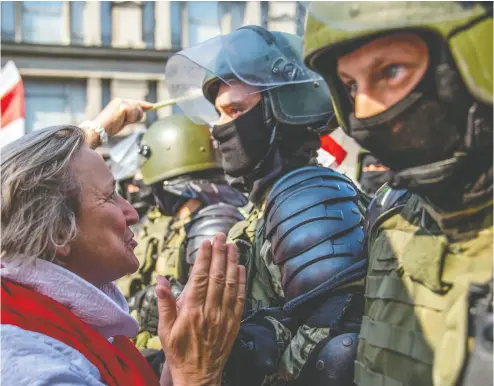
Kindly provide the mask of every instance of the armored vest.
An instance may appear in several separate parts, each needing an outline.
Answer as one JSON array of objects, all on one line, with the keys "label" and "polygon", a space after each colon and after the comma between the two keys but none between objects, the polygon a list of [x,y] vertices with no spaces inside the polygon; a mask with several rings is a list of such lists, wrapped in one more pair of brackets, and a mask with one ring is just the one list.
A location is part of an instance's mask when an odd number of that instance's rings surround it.
[{"label": "armored vest", "polygon": [[412,196],[405,205],[396,207],[382,214],[372,226],[369,236],[369,267],[365,293],[366,299],[366,309],[362,324],[355,371],[355,384],[370,386],[393,386],[418,385],[453,386],[459,384],[464,365],[472,343],[468,333],[468,291],[474,284],[483,284],[492,278],[492,253],[493,243],[492,214],[488,215],[481,229],[473,236],[461,241],[450,241],[428,216],[417,196]]},{"label": "armored vest", "polygon": [[231,228],[228,234],[229,241],[234,242],[238,248],[238,254],[239,264],[245,265],[247,274],[246,299],[246,304],[247,308],[253,308],[258,300],[262,301],[263,306],[280,306],[279,298],[276,293],[272,288],[271,276],[266,266],[263,262],[262,252],[263,246],[266,243],[263,214],[263,209],[252,205],[243,213],[246,217],[245,221],[240,221]]},{"label": "armored vest", "polygon": [[160,248],[158,248],[157,253],[156,265],[151,275],[151,284],[156,284],[156,275],[161,275],[173,279],[178,280],[182,274],[180,263],[185,261],[184,254],[184,242],[186,238],[185,224],[187,224],[190,220],[190,215],[183,218],[175,218],[169,223],[168,228],[162,235],[163,242]]}]

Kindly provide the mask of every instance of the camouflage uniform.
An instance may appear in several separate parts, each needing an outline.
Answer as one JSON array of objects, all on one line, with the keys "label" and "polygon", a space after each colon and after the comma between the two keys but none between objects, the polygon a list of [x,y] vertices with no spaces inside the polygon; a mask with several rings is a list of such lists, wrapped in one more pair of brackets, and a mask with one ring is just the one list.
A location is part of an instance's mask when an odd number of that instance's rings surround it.
[{"label": "camouflage uniform", "polygon": [[[492,144],[493,36],[492,3],[466,2],[321,2],[311,4],[304,37],[306,65],[323,74],[328,84],[338,120],[343,129],[390,168],[389,185],[379,190],[367,213],[369,267],[365,289],[365,308],[355,369],[354,382],[359,385],[439,385],[443,386],[492,384],[492,332],[492,297],[492,246],[493,242],[492,195]],[[367,118],[358,118],[350,97],[336,71],[336,59],[374,40],[396,32],[417,34],[429,48],[428,69],[411,91],[384,111]]]}]

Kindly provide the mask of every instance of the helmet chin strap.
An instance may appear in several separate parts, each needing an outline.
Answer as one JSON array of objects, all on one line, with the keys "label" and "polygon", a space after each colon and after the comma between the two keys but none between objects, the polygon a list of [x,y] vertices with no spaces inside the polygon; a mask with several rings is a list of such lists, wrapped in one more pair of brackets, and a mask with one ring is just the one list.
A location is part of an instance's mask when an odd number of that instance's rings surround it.
[{"label": "helmet chin strap", "polygon": [[468,168],[469,162],[475,154],[492,146],[492,122],[489,122],[485,113],[489,114],[489,109],[475,101],[468,111],[467,127],[465,133],[463,150],[455,153],[451,158],[437,162],[405,169],[398,171],[389,173],[390,178],[389,182],[392,187],[397,188],[407,188],[419,194],[429,192],[437,187],[444,184],[449,185],[446,181],[456,179],[460,171]]},{"label": "helmet chin strap", "polygon": [[403,188],[407,188],[418,193],[428,190],[439,184],[443,183],[454,175],[459,166],[465,164],[466,158],[466,153],[456,153],[454,157],[437,162],[405,169],[396,172],[392,171],[389,172],[389,184],[394,188],[400,189]]},{"label": "helmet chin strap", "polygon": [[267,162],[272,159],[274,154],[276,150],[275,141],[277,133],[278,123],[275,118],[273,114],[269,97],[263,94],[262,95],[262,101],[263,119],[267,128],[271,130],[271,134],[269,142],[269,147],[267,152],[263,159],[258,162],[257,164],[245,177],[247,181],[252,181],[257,179],[260,171]]}]

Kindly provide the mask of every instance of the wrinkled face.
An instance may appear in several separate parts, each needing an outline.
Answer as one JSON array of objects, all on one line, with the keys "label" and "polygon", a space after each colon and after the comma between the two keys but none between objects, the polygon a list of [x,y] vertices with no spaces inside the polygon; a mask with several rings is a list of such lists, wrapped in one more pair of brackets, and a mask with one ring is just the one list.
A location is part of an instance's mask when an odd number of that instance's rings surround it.
[{"label": "wrinkled face", "polygon": [[112,174],[100,155],[85,145],[72,159],[71,166],[81,185],[83,190],[82,200],[77,218],[78,234],[75,240],[69,245],[70,249],[67,256],[59,258],[63,261],[65,267],[95,285],[99,286],[115,280],[127,274],[135,272],[139,266],[139,262],[134,254],[134,249],[137,244],[133,238],[134,234],[128,227],[138,222],[138,214],[132,206],[115,192],[115,182]]},{"label": "wrinkled face", "polygon": [[222,82],[220,85],[218,94],[215,101],[215,108],[220,116],[219,120],[216,123],[216,125],[222,125],[228,123],[242,115],[254,107],[261,99],[261,94],[256,87],[240,82],[232,82],[228,85]]},{"label": "wrinkled face", "polygon": [[354,111],[356,118],[368,118],[383,112],[402,99],[415,88],[424,75],[429,65],[429,56],[427,44],[417,34],[406,34],[400,33],[379,38],[338,59],[337,66],[337,74],[345,85],[354,104]]}]

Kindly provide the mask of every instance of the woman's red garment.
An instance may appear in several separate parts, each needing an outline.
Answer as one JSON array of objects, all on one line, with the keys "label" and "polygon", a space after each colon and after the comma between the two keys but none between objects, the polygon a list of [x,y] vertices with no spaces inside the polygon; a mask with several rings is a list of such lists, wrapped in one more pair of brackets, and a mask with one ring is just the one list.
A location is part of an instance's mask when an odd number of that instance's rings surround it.
[{"label": "woman's red garment", "polygon": [[1,323],[18,326],[23,329],[47,335],[72,347],[85,356],[99,371],[103,382],[112,386],[158,386],[159,382],[145,359],[126,336],[115,336],[112,344],[104,336],[92,329],[64,306],[56,301],[31,289],[3,278],[1,286]]}]

